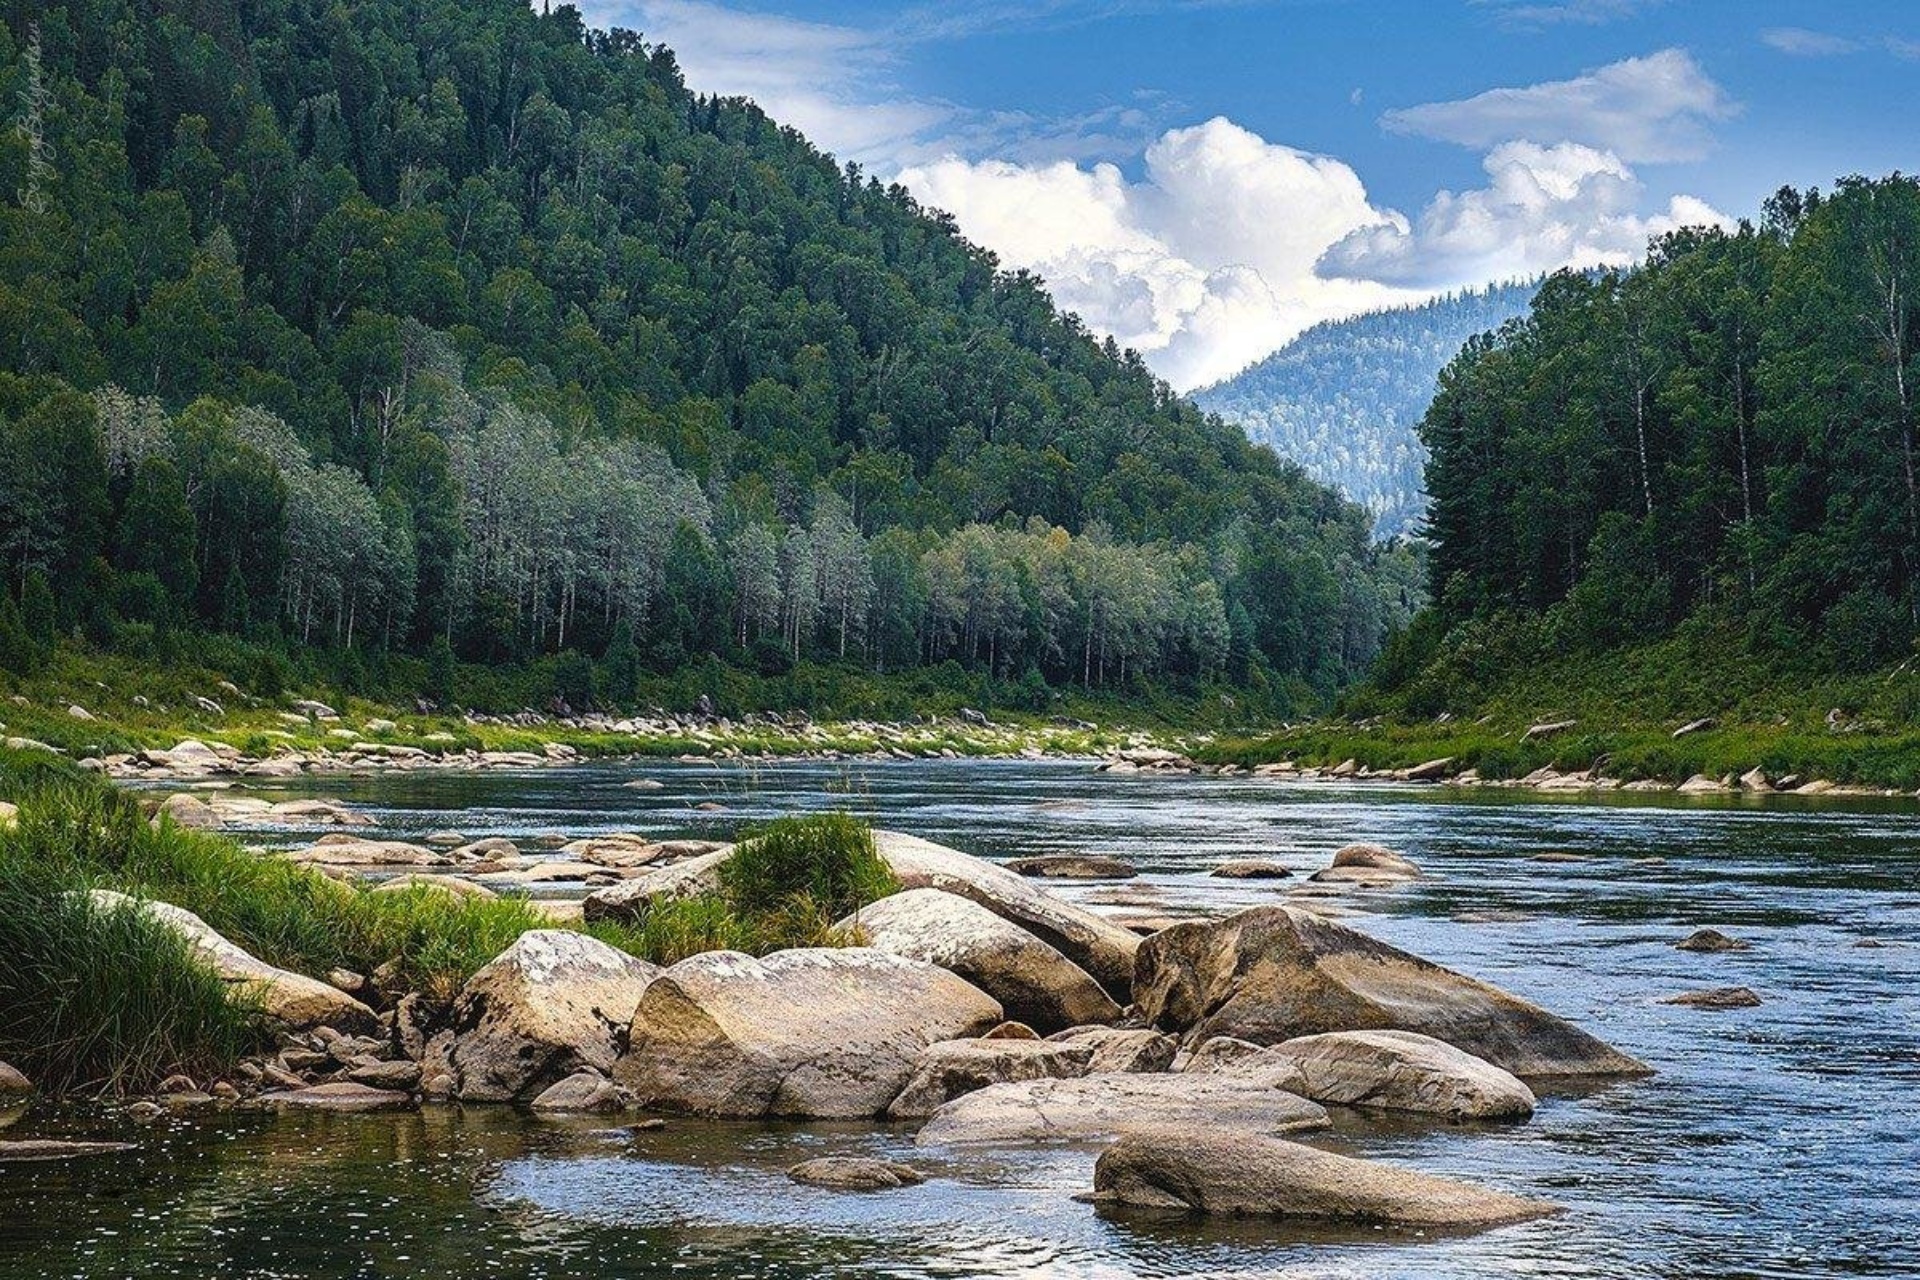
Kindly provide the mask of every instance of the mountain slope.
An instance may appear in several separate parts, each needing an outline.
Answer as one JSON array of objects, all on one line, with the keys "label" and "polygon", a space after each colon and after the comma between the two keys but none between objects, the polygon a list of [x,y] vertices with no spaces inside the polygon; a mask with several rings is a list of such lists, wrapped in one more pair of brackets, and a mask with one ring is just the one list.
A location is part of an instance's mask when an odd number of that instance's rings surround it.
[{"label": "mountain slope", "polygon": [[14,9],[0,32],[0,94],[22,121],[0,136],[0,447],[22,462],[0,474],[0,563],[12,605],[50,590],[58,633],[128,647],[187,627],[348,654],[452,649],[470,660],[512,665],[571,650],[602,663],[602,698],[631,699],[636,667],[667,673],[710,658],[765,672],[812,659],[888,671],[953,662],[991,678],[1122,686],[1138,677],[1331,688],[1363,668],[1409,602],[1403,572],[1367,546],[1364,513],[1169,392],[1136,358],[1095,340],[1028,275],[1005,273],[940,215],[823,154],[746,102],[701,96],[685,84],[670,50],[512,0],[58,0]]},{"label": "mountain slope", "polygon": [[1193,394],[1196,404],[1242,427],[1250,438],[1301,464],[1316,480],[1333,485],[1374,514],[1376,536],[1387,537],[1416,529],[1426,509],[1421,473],[1427,456],[1414,430],[1435,393],[1437,375],[1469,338],[1525,313],[1537,282],[1504,284],[1448,296],[1417,306],[1371,313],[1315,326],[1274,354],[1225,381]]}]

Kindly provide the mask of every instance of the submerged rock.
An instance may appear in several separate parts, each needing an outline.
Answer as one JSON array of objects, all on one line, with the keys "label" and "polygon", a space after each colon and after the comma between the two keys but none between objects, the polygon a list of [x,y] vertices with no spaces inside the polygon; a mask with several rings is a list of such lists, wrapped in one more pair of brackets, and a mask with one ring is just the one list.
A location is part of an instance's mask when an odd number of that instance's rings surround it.
[{"label": "submerged rock", "polygon": [[919,1145],[1100,1140],[1145,1124],[1178,1127],[1214,1126],[1247,1135],[1285,1133],[1326,1126],[1328,1114],[1318,1104],[1261,1083],[1211,1075],[1111,1074],[991,1085],[940,1106],[915,1138]]},{"label": "submerged rock", "polygon": [[1689,952],[1720,953],[1751,950],[1751,943],[1732,937],[1712,928],[1701,928],[1674,945],[1676,949]]},{"label": "submerged rock", "polygon": [[633,1016],[628,1048],[613,1076],[647,1105],[716,1116],[868,1117],[880,1114],[906,1086],[923,1051],[934,1042],[975,1036],[1004,1020],[999,1003],[960,977],[936,966],[867,948],[783,950],[759,960],[737,952],[711,952],[688,958],[666,970],[648,986]]},{"label": "submerged rock", "polygon": [[1725,1011],[1759,1006],[1763,1001],[1751,988],[1737,986],[1709,989],[1686,993],[1664,998],[1661,1003],[1713,1011]]},{"label": "submerged rock", "polygon": [[535,929],[521,935],[505,952],[473,975],[454,1003],[449,1027],[430,1040],[423,1063],[427,1076],[451,1075],[454,1095],[467,1101],[504,1101],[530,1097],[583,1067],[608,1073],[625,1044],[626,1030],[647,987],[661,969],[579,932]]},{"label": "submerged rock", "polygon": [[1129,879],[1138,876],[1138,870],[1133,865],[1118,858],[1087,854],[1065,854],[1036,856],[1013,859],[1004,864],[1008,870],[1025,877],[1083,880]]},{"label": "submerged rock", "polygon": [[0,1140],[0,1164],[62,1160],[77,1157],[128,1152],[136,1149],[136,1144],[108,1141],[86,1141],[43,1139]]},{"label": "submerged rock", "polygon": [[257,1003],[266,1017],[288,1028],[300,1030],[326,1026],[349,1032],[371,1031],[376,1025],[375,1015],[366,1005],[326,982],[267,964],[224,937],[193,913],[165,902],[137,899],[109,890],[92,890],[92,900],[106,908],[130,907],[160,921],[189,942],[195,950],[242,999]]},{"label": "submerged rock", "polygon": [[1564,1020],[1510,993],[1408,954],[1339,923],[1291,906],[1252,908],[1218,923],[1179,925],[1142,941],[1134,993],[1140,1014],[1159,1028],[1188,1034],[1196,1043],[1222,1034],[1270,1046],[1305,1035],[1354,1030],[1404,1030],[1432,1036],[1520,1076],[1647,1075],[1648,1068]]},{"label": "submerged rock", "polygon": [[820,1157],[792,1166],[788,1171],[789,1178],[797,1183],[834,1190],[861,1191],[883,1190],[918,1185],[926,1180],[924,1175],[909,1165],[879,1158],[863,1157]]},{"label": "submerged rock", "polygon": [[1210,872],[1212,877],[1234,879],[1273,879],[1290,878],[1293,874],[1291,869],[1277,862],[1264,859],[1235,859],[1219,865]]},{"label": "submerged rock", "polygon": [[886,1112],[890,1119],[917,1119],[932,1115],[940,1106],[954,1098],[995,1084],[1053,1078],[1071,1078],[1087,1074],[1093,1046],[1032,1040],[979,1038],[935,1043],[922,1053],[911,1079]]},{"label": "submerged rock", "polygon": [[1086,972],[1044,941],[970,900],[938,889],[912,889],[884,898],[839,923],[842,930],[855,930],[868,947],[933,964],[958,974],[1002,1003],[1006,1016],[1047,1031],[1089,1023],[1112,1022],[1122,1010]]},{"label": "submerged rock", "polygon": [[353,1113],[364,1112],[410,1110],[416,1105],[410,1094],[394,1090],[382,1089],[351,1082],[331,1082],[298,1089],[279,1090],[262,1094],[255,1100],[258,1105],[273,1109],[316,1110]]},{"label": "submerged rock", "polygon": [[1483,1228],[1542,1217],[1560,1211],[1555,1205],[1393,1166],[1343,1156],[1282,1139],[1207,1127],[1126,1133],[1101,1155],[1095,1166],[1093,1202],[1107,1206],[1190,1211],[1213,1215],[1257,1216],[1333,1224],[1443,1228]]},{"label": "submerged rock", "polygon": [[1314,882],[1351,884],[1357,887],[1392,887],[1421,877],[1422,873],[1418,866],[1398,853],[1379,845],[1367,844],[1350,844],[1336,851],[1329,867],[1313,874],[1309,879]]}]

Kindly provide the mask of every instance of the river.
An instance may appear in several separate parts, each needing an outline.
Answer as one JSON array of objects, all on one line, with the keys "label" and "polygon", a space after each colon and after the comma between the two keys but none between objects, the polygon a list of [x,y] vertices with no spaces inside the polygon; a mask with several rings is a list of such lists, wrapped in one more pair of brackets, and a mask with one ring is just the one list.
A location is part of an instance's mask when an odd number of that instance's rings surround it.
[{"label": "river", "polygon": [[[263,795],[329,794],[369,807],[396,837],[450,827],[474,836],[617,830],[712,836],[772,815],[834,806],[988,857],[1088,851],[1122,856],[1143,871],[1135,882],[1057,886],[1085,903],[1175,913],[1282,901],[1299,883],[1213,880],[1206,871],[1232,856],[1274,857],[1304,875],[1352,840],[1383,842],[1419,861],[1429,876],[1409,888],[1348,895],[1356,928],[1545,1004],[1656,1068],[1656,1076],[1580,1094],[1546,1094],[1530,1123],[1490,1128],[1398,1123],[1349,1115],[1317,1142],[1562,1203],[1564,1215],[1474,1236],[1304,1232],[1271,1225],[1108,1218],[1071,1198],[1090,1187],[1093,1152],[1071,1148],[961,1155],[918,1150],[898,1126],[672,1123],[635,1135],[598,1121],[541,1121],[500,1109],[433,1109],[412,1117],[182,1118],[142,1132],[141,1150],[113,1161],[0,1169],[0,1276],[989,1277],[1596,1277],[1920,1276],[1920,810],[1910,802],[1539,797],[1377,785],[1094,773],[1083,763],[781,764],[753,769],[643,763],[490,774],[398,774],[277,784]],[[908,1158],[933,1175],[921,1188],[858,1196],[795,1187],[782,1171],[812,1154],[857,1152]],[[1760,1007],[1714,1013],[1659,1002],[1674,993],[1730,984],[1752,987]],[[1671,945],[1702,924],[1751,941],[1746,952],[1693,955]],[[621,785],[639,775],[665,784],[650,792]]]}]

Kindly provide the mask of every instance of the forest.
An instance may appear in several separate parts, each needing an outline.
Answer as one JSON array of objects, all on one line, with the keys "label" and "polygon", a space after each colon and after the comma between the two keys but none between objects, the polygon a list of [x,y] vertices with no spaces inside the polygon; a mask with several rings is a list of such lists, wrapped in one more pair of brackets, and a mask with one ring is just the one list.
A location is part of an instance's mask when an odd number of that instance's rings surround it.
[{"label": "forest", "polygon": [[1419,534],[1427,507],[1423,471],[1427,456],[1417,428],[1435,393],[1437,376],[1470,338],[1524,314],[1539,281],[1533,280],[1453,293],[1422,304],[1379,311],[1315,325],[1276,352],[1229,379],[1194,393],[1195,404],[1241,426],[1254,441],[1266,444],[1369,510],[1378,539]]},{"label": "forest", "polygon": [[1916,480],[1915,397],[1920,385],[1920,181],[1900,175],[1846,179],[1827,192],[1780,189],[1756,225],[1679,231],[1654,242],[1646,262],[1630,270],[1554,276],[1540,289],[1528,315],[1470,342],[1446,370],[1420,431],[1427,448],[1434,609],[1394,644],[1380,675],[1384,686],[1421,685],[1432,708],[1463,688],[1475,663],[1512,664],[1551,654],[1603,654],[1672,637],[1714,636],[1715,662],[1744,661],[1840,673],[1882,669],[1912,657],[1920,612],[1920,480]]},{"label": "forest", "polygon": [[933,665],[1033,689],[1233,686],[1282,706],[1323,696],[1358,676],[1423,599],[1414,554],[1373,545],[1366,512],[1169,391],[1141,362],[1054,308],[1041,279],[1004,271],[942,214],[819,151],[745,101],[702,96],[684,82],[671,51],[627,32],[590,30],[571,6],[540,14],[520,0],[61,0],[10,6],[0,42],[0,390],[0,665],[24,666],[54,640],[164,659],[196,633],[349,662],[390,652],[509,668],[567,658],[594,664],[602,701],[631,702],[637,681],[708,654],[750,673],[829,663],[880,674]]}]

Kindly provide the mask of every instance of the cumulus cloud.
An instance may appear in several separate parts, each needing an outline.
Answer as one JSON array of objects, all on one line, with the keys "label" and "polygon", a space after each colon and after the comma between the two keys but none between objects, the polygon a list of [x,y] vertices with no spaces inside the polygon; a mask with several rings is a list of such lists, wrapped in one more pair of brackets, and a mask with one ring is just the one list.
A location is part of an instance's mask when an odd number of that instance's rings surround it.
[{"label": "cumulus cloud", "polygon": [[1661,211],[1643,216],[1644,185],[1617,156],[1575,143],[1546,146],[1518,141],[1497,145],[1482,161],[1489,180],[1486,187],[1462,193],[1441,191],[1412,223],[1359,229],[1331,249],[1321,267],[1327,274],[1368,279],[1413,288],[1442,288],[1569,267],[1623,265],[1641,256],[1648,239],[1686,225],[1732,225],[1725,215],[1691,196],[1674,196]]},{"label": "cumulus cloud", "polygon": [[900,177],[923,201],[952,213],[968,236],[996,251],[1007,266],[1033,270],[1046,279],[1062,305],[1081,314],[1090,327],[1142,352],[1160,374],[1182,390],[1228,375],[1320,320],[1419,296],[1372,280],[1323,278],[1314,268],[1328,249],[1362,228],[1404,226],[1398,215],[1373,206],[1358,175],[1342,162],[1267,141],[1222,117],[1166,133],[1146,150],[1141,180],[1129,180],[1114,164],[1028,164],[952,157],[906,169]]},{"label": "cumulus cloud", "polygon": [[1390,131],[1486,149],[1508,141],[1524,141],[1547,145],[1571,141],[1610,152],[1630,163],[1701,159],[1711,144],[1710,124],[1735,115],[1738,106],[1686,51],[1670,48],[1644,57],[1626,59],[1566,80],[1490,90],[1466,99],[1425,104],[1387,112],[1381,122]]}]

